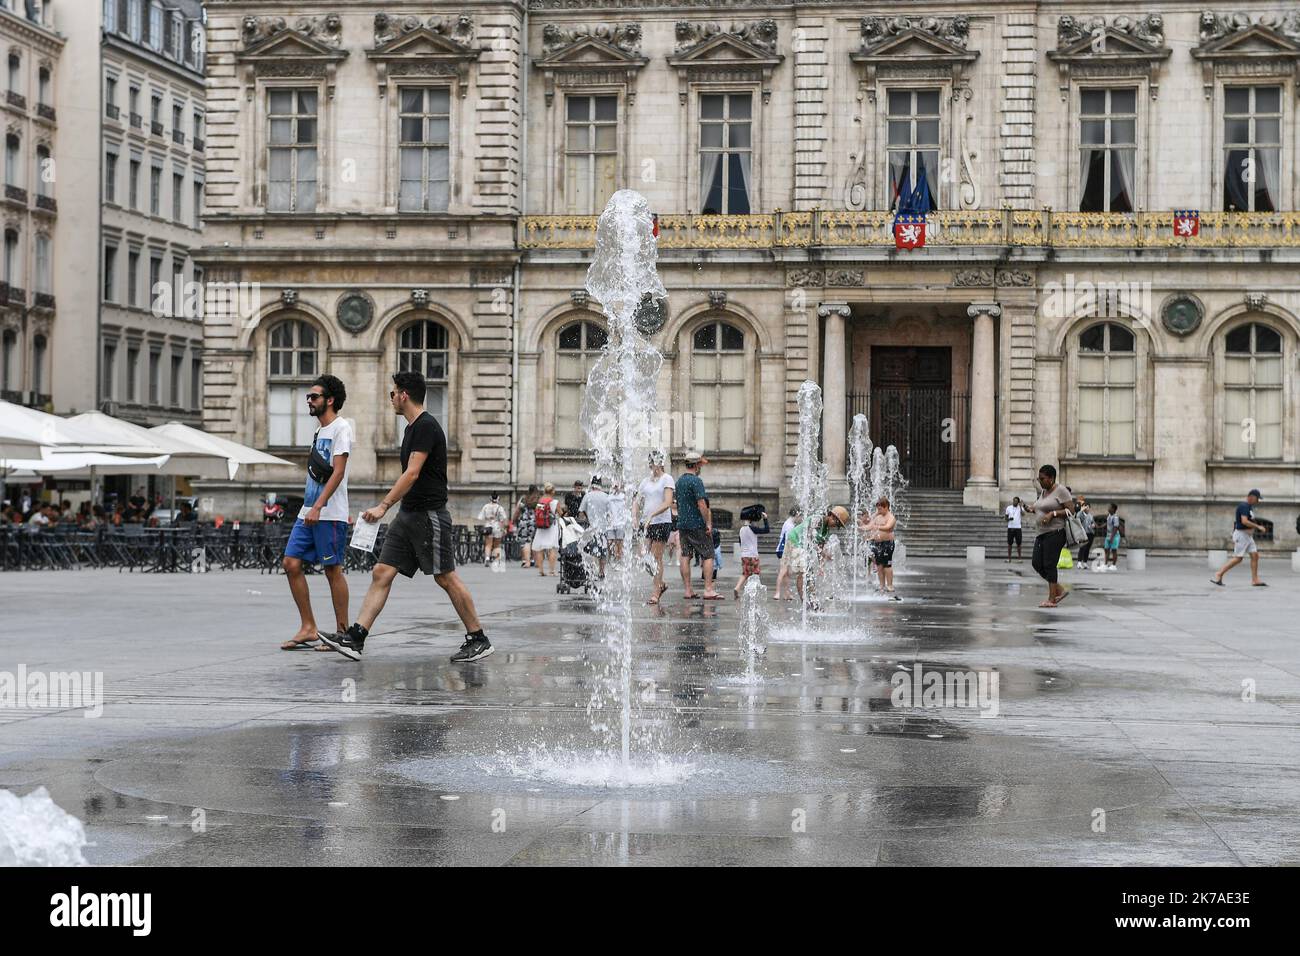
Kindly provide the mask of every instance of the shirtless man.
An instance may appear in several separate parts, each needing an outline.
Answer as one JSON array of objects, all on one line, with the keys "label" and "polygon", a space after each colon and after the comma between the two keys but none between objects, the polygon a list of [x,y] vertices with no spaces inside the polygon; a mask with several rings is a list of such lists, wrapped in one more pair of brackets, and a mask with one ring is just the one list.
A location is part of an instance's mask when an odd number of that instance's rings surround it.
[{"label": "shirtless man", "polygon": [[876,512],[872,517],[868,526],[871,536],[871,551],[872,561],[876,566],[881,589],[889,593],[894,593],[892,559],[895,545],[894,532],[896,524],[896,516],[891,512],[889,500],[883,496],[876,502]]}]

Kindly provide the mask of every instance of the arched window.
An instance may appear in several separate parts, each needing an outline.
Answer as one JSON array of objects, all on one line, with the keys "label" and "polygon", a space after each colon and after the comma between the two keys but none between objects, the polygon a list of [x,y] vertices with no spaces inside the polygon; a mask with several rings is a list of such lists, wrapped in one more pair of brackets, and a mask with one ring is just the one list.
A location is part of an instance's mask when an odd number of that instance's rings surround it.
[{"label": "arched window", "polygon": [[[426,410],[436,418],[446,433],[450,434],[448,410],[450,350],[450,337],[446,327],[434,321],[422,320],[406,325],[398,334],[397,371],[418,371],[425,377],[427,389],[425,403]],[[397,420],[397,440],[400,445],[407,423],[399,416]]]},{"label": "arched window", "polygon": [[746,398],[744,334],[740,329],[725,322],[714,321],[700,327],[693,334],[691,364],[691,396],[694,430],[694,444],[701,449],[718,450],[743,450],[745,446],[745,420]]},{"label": "arched window", "polygon": [[1282,454],[1283,382],[1283,351],[1281,334],[1267,325],[1252,323],[1235,327],[1225,336],[1225,385],[1223,446],[1225,458],[1280,459]]},{"label": "arched window", "polygon": [[17,187],[22,187],[22,172],[21,143],[19,137],[13,134],[8,134],[6,138],[6,158],[5,167],[6,185]]},{"label": "arched window", "polygon": [[15,359],[17,348],[17,334],[12,330],[4,330],[3,335],[3,348],[0,354],[0,391],[8,392],[17,390],[18,380]]},{"label": "arched window", "polygon": [[47,340],[45,336],[37,334],[33,339],[32,385],[34,391],[38,394],[44,394],[44,370],[47,348]]},{"label": "arched window", "polygon": [[556,392],[555,423],[555,444],[556,448],[575,449],[587,447],[587,441],[580,422],[580,415],[588,376],[607,341],[607,334],[604,328],[592,321],[576,321],[565,326],[559,331],[556,358],[555,388]]},{"label": "arched window", "polygon": [[51,246],[50,238],[43,233],[37,235],[35,243],[35,292],[49,294],[53,292],[52,281]]},{"label": "arched window", "polygon": [[17,231],[13,229],[5,229],[4,237],[3,282],[13,286],[20,286],[18,251],[18,245],[19,239]]},{"label": "arched window", "polygon": [[1098,456],[1133,456],[1136,450],[1136,373],[1137,369],[1134,334],[1130,329],[1115,323],[1100,323],[1087,328],[1079,337],[1078,378],[1079,395],[1078,420],[1079,454]]},{"label": "arched window", "polygon": [[305,396],[308,386],[319,374],[318,346],[319,336],[313,325],[301,320],[285,320],[272,327],[268,336],[268,443],[272,446],[295,446],[309,442],[315,429],[315,420],[310,415]]},{"label": "arched window", "polygon": [[37,147],[36,153],[37,161],[37,191],[39,195],[49,196],[49,185],[53,182],[54,170],[49,148],[42,145]]}]

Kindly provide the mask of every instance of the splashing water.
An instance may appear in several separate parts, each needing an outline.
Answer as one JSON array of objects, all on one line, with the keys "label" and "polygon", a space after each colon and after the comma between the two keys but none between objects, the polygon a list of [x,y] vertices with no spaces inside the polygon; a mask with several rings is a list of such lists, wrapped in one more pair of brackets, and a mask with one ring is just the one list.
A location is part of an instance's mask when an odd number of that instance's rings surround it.
[{"label": "splashing water", "polygon": [[852,592],[855,597],[858,591],[859,573],[862,565],[863,537],[858,520],[867,505],[866,498],[869,493],[869,469],[872,458],[873,446],[869,434],[868,420],[864,414],[857,414],[853,418],[850,434],[848,478],[852,489],[852,505],[850,530],[850,548],[853,566],[852,579]]},{"label": "splashing water", "polygon": [[742,682],[748,686],[762,682],[757,673],[757,658],[765,652],[770,623],[767,607],[767,589],[755,574],[747,581],[741,597],[739,635],[740,647],[746,666]]},{"label": "splashing water", "polygon": [[805,531],[800,546],[804,553],[805,570],[800,624],[807,629],[811,585],[822,562],[817,537],[817,528],[827,506],[827,470],[819,455],[823,401],[820,387],[814,381],[805,381],[800,387],[797,398],[799,422],[799,435],[795,465],[792,480],[793,490],[802,512]]},{"label": "splashing water", "polygon": [[[594,258],[587,275],[586,288],[605,310],[609,331],[607,342],[589,375],[580,420],[592,448],[595,473],[632,494],[649,474],[648,456],[660,444],[654,431],[657,409],[657,381],[663,357],[636,328],[635,311],[646,294],[663,299],[667,294],[656,271],[657,247],[652,231],[652,219],[646,199],[633,190],[620,190],[613,195],[598,220]],[[604,735],[607,748],[612,749],[616,731],[623,776],[630,781],[633,713],[632,670],[632,603],[634,586],[643,580],[634,561],[610,561],[598,597],[604,623],[604,643],[611,653],[602,681],[598,680],[587,709],[593,728]],[[608,528],[592,528],[586,537],[602,534]],[[605,718],[606,711],[618,711],[617,721]],[[610,510],[625,522],[626,511]]]},{"label": "splashing water", "polygon": [[0,867],[23,866],[85,866],[83,849],[86,845],[86,834],[83,823],[56,805],[43,786],[20,798],[7,790],[0,789]]}]

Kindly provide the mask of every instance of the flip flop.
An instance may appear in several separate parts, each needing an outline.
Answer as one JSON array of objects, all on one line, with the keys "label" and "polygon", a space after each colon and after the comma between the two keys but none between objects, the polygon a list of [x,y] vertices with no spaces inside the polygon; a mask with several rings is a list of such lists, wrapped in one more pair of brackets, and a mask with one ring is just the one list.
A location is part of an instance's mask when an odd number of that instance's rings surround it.
[{"label": "flip flop", "polygon": [[1053,605],[1054,606],[1058,605],[1070,595],[1071,591],[1064,591],[1061,596],[1057,598]]},{"label": "flip flop", "polygon": [[1211,583],[1221,587],[1225,586],[1222,581],[1222,580],[1214,578],[1210,578]]},{"label": "flip flop", "polygon": [[309,649],[319,650],[321,646],[320,639],[315,637],[304,641],[291,640],[285,642],[281,645],[280,649],[284,651],[295,651]]},{"label": "flip flop", "polygon": [[715,594],[713,595],[703,595],[701,596],[703,600],[725,600],[724,596],[720,594]]},{"label": "flip flop", "polygon": [[1269,585],[1265,582],[1253,582],[1251,586],[1258,587],[1266,587]]}]

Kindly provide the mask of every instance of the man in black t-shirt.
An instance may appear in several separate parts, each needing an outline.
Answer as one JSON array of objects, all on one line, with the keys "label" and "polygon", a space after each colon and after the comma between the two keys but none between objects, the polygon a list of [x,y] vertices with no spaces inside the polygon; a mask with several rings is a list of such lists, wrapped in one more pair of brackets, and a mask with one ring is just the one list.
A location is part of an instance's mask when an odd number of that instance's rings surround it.
[{"label": "man in black t-shirt", "polygon": [[458,663],[478,661],[495,651],[481,628],[472,597],[455,570],[452,522],[448,511],[447,440],[441,425],[424,408],[426,389],[425,379],[419,372],[405,371],[392,375],[394,387],[389,396],[394,411],[405,418],[407,425],[401,448],[402,473],[380,504],[360,514],[363,521],[378,522],[395,503],[402,502],[399,514],[390,524],[358,620],[344,632],[319,635],[324,642],[351,660],[360,660],[366,638],[385,603],[396,574],[413,577],[417,568],[434,579],[447,594],[467,630],[465,641],[451,660]]},{"label": "man in black t-shirt", "polygon": [[1267,586],[1259,577],[1259,552],[1253,536],[1254,532],[1266,530],[1265,526],[1256,522],[1253,509],[1263,499],[1259,489],[1251,489],[1245,502],[1238,504],[1235,511],[1232,538],[1234,548],[1233,554],[1211,579],[1212,583],[1223,587],[1223,578],[1226,573],[1242,561],[1244,557],[1249,556],[1253,586]]}]

